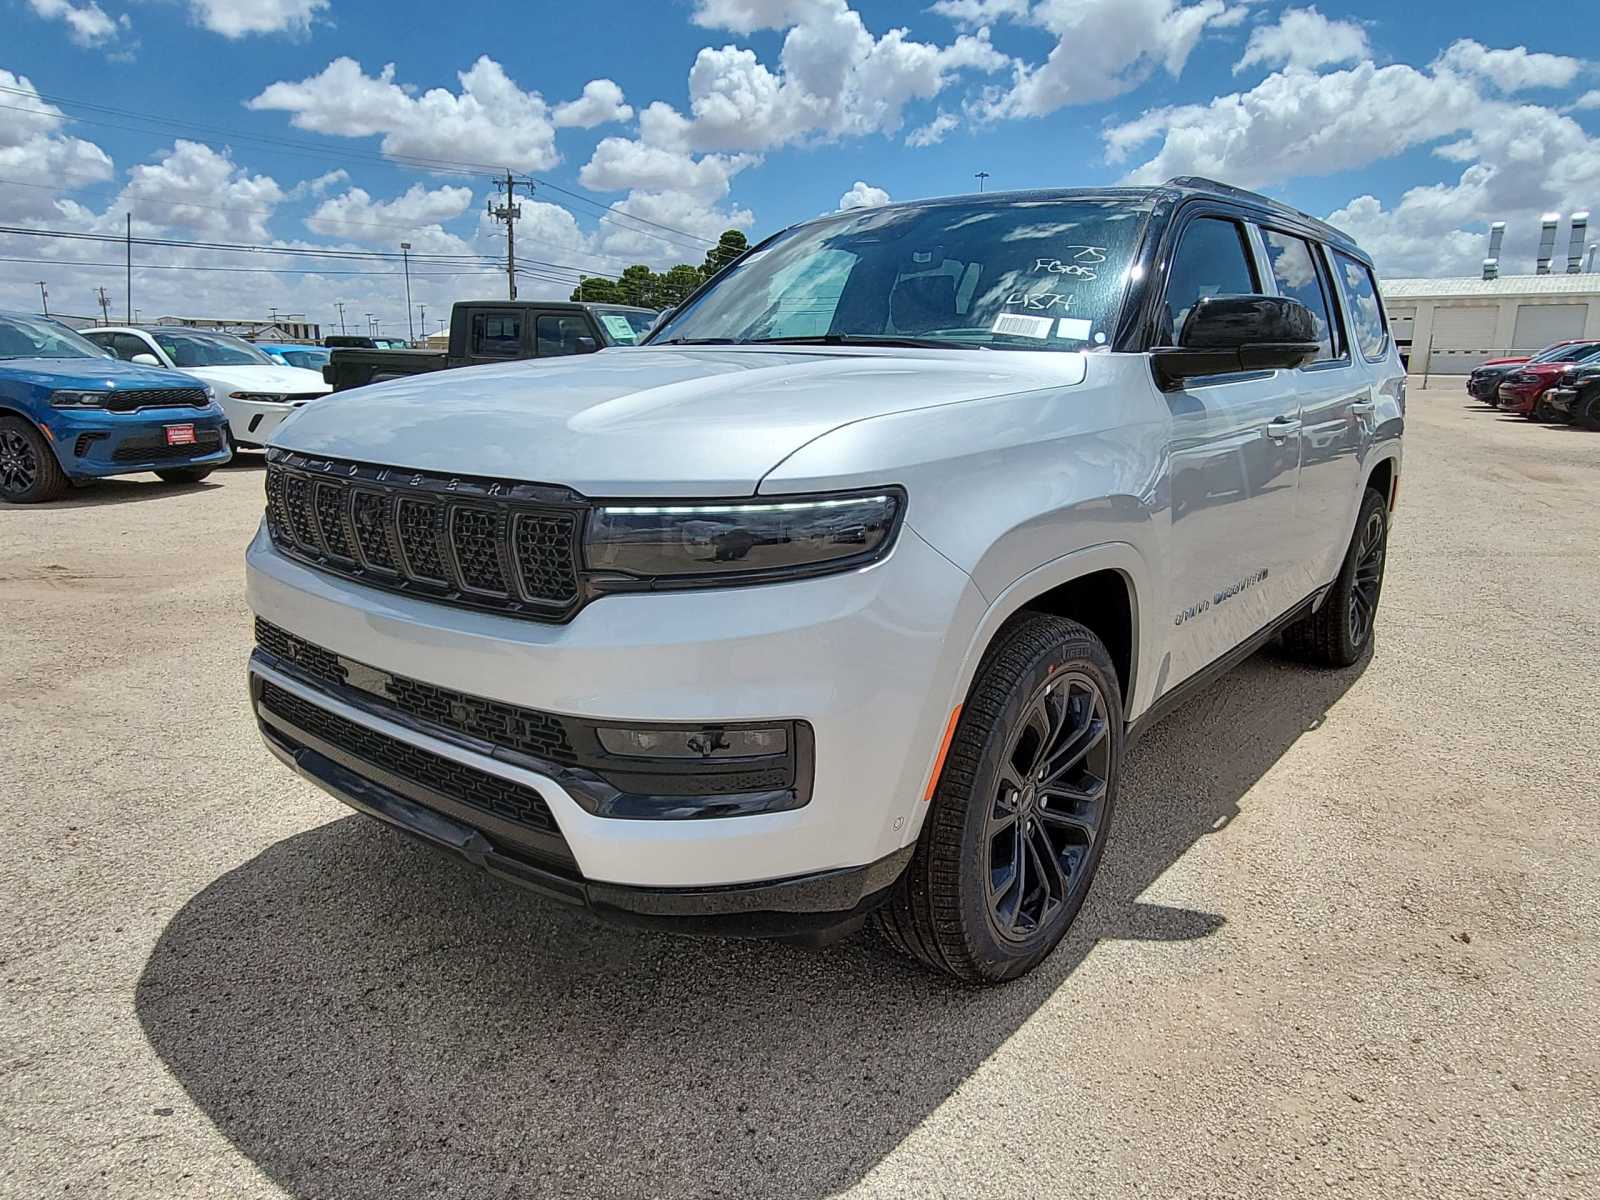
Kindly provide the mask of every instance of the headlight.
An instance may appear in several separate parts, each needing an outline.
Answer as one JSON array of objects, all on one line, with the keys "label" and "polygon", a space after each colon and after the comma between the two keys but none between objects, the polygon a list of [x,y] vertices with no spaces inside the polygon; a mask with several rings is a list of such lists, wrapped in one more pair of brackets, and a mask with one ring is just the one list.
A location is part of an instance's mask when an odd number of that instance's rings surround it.
[{"label": "headlight", "polygon": [[51,393],[50,402],[53,406],[66,407],[104,407],[110,393],[98,391],[59,390]]},{"label": "headlight", "polygon": [[238,391],[230,393],[230,398],[243,401],[281,403],[284,398],[282,394]]},{"label": "headlight", "polygon": [[890,548],[905,507],[904,493],[896,487],[864,492],[777,500],[686,504],[602,504],[593,511],[586,533],[586,557],[590,570],[629,576],[649,586],[675,587],[761,581],[848,569],[879,560]]}]

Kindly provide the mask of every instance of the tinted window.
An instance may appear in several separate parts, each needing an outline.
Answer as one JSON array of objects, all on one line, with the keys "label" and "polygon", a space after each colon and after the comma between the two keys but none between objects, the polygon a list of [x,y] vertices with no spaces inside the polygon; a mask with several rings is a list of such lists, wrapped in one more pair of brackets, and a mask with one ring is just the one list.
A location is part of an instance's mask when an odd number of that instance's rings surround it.
[{"label": "tinted window", "polygon": [[1214,296],[1249,295],[1260,291],[1241,227],[1235,222],[1214,218],[1200,218],[1190,223],[1183,233],[1169,271],[1164,305],[1159,315],[1156,337],[1158,344],[1175,345],[1189,312],[1199,300]]},{"label": "tinted window", "polygon": [[1364,265],[1335,251],[1334,257],[1348,303],[1350,322],[1356,339],[1364,356],[1372,359],[1381,358],[1387,347],[1387,334],[1384,314],[1370,270]]},{"label": "tinted window", "polygon": [[574,315],[544,315],[537,318],[536,326],[536,352],[539,357],[571,355],[580,352],[579,338],[594,338],[584,318]]},{"label": "tinted window", "polygon": [[1311,311],[1316,323],[1316,335],[1321,346],[1316,361],[1331,360],[1342,355],[1342,348],[1336,352],[1336,337],[1329,306],[1313,249],[1307,241],[1295,236],[1264,228],[1262,232],[1266,243],[1272,272],[1281,295],[1298,301]]},{"label": "tinted window", "polygon": [[506,311],[502,312],[477,312],[472,315],[469,355],[487,357],[515,358],[521,356],[522,336],[522,316],[519,312]]},{"label": "tinted window", "polygon": [[228,334],[192,332],[171,332],[164,329],[153,333],[154,339],[177,368],[194,368],[239,365],[273,365],[272,359],[241,339]]},{"label": "tinted window", "polygon": [[111,350],[120,358],[131,361],[135,355],[142,354],[154,356],[152,349],[141,339],[131,334],[112,334],[110,344]]},{"label": "tinted window", "polygon": [[1600,344],[1587,342],[1568,345],[1554,352],[1547,350],[1533,357],[1530,361],[1539,362],[1576,362],[1581,361],[1595,354]]},{"label": "tinted window", "polygon": [[783,232],[718,275],[698,296],[672,315],[654,337],[663,342],[705,340],[752,342],[798,337],[911,338],[954,347],[1077,351],[1107,343],[1122,300],[1127,269],[1148,215],[1147,205],[1132,200],[1030,200],[973,198],[956,202],[853,210]]},{"label": "tinted window", "polygon": [[103,359],[108,356],[105,349],[51,319],[6,315],[0,317],[0,359],[21,358],[77,359],[84,358]]}]

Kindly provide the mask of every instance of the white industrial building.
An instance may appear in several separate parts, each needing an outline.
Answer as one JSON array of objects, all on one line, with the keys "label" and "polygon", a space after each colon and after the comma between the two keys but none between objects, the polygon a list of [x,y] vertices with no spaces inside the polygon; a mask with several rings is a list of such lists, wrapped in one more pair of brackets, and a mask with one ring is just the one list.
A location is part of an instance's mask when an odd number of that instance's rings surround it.
[{"label": "white industrial building", "polygon": [[1600,273],[1595,273],[1596,245],[1587,243],[1589,212],[1571,214],[1565,256],[1557,252],[1561,214],[1548,212],[1542,219],[1534,274],[1501,276],[1500,259],[1506,228],[1505,222],[1492,222],[1481,278],[1384,280],[1380,287],[1397,344],[1412,373],[1465,374],[1492,357],[1532,353],[1556,342],[1582,338],[1600,339]]},{"label": "white industrial building", "polygon": [[1396,341],[1411,373],[1463,374],[1490,358],[1513,353],[1532,353],[1556,341],[1588,337],[1600,340],[1600,273],[1504,276],[1491,279],[1400,279],[1383,281],[1380,286]]}]

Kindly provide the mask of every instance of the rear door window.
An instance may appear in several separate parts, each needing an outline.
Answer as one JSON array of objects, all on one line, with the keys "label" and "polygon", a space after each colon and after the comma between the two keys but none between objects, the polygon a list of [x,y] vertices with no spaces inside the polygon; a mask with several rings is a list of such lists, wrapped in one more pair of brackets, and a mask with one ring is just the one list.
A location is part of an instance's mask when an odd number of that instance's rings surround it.
[{"label": "rear door window", "polygon": [[1156,342],[1162,345],[1177,345],[1185,320],[1199,300],[1215,296],[1249,295],[1261,291],[1242,227],[1236,222],[1221,218],[1203,217],[1193,221],[1184,229],[1169,270],[1164,302],[1157,319]]},{"label": "rear door window", "polygon": [[1305,239],[1270,229],[1262,229],[1262,234],[1266,244],[1272,272],[1280,295],[1298,301],[1311,311],[1316,325],[1316,335],[1321,347],[1314,362],[1330,361],[1344,357],[1343,342],[1333,318],[1333,313],[1314,249]]},{"label": "rear door window", "polygon": [[513,310],[489,310],[476,312],[472,315],[468,354],[473,357],[516,359],[522,355],[523,313]]},{"label": "rear door window", "polygon": [[1388,337],[1385,316],[1372,273],[1366,265],[1335,250],[1333,256],[1347,302],[1352,330],[1364,356],[1369,359],[1380,359],[1387,350]]},{"label": "rear door window", "polygon": [[540,357],[564,356],[579,353],[582,349],[578,339],[585,338],[593,339],[593,334],[586,320],[582,316],[545,314],[538,317],[536,324],[536,354]]},{"label": "rear door window", "polygon": [[145,343],[143,339],[131,334],[120,333],[111,335],[111,349],[119,358],[130,361],[137,355],[144,354],[156,357],[152,348]]}]

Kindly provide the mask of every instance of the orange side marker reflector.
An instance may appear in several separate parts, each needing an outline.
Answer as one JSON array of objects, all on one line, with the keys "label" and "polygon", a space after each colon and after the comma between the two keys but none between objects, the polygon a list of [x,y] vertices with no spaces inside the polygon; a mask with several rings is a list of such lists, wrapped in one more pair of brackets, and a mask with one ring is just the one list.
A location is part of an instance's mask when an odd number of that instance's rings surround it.
[{"label": "orange side marker reflector", "polygon": [[935,760],[925,796],[924,801],[929,803],[937,786],[963,706],[958,704],[952,711]]}]

